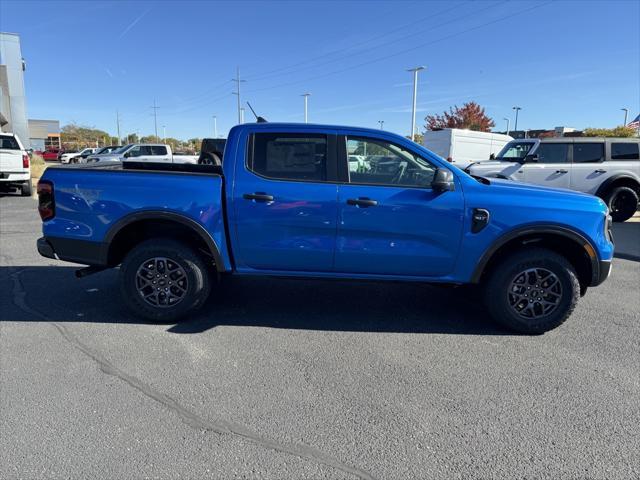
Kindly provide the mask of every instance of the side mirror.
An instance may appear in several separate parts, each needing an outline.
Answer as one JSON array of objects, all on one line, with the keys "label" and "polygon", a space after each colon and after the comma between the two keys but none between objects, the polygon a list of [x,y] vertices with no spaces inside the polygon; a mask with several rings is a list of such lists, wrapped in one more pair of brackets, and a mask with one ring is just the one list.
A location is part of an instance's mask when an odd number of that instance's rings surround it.
[{"label": "side mirror", "polygon": [[128,158],[132,155],[131,154],[130,152],[125,152],[127,153],[124,153],[123,157]]},{"label": "side mirror", "polygon": [[491,160],[495,160],[496,158],[496,157],[495,153],[491,153],[489,159]]},{"label": "side mirror", "polygon": [[450,170],[442,168],[437,168],[433,180],[431,184],[431,188],[436,192],[452,191],[455,189],[454,178],[453,174]]},{"label": "side mirror", "polygon": [[524,159],[524,163],[534,163],[539,161],[539,156],[536,154],[529,154],[531,155],[526,155]]}]

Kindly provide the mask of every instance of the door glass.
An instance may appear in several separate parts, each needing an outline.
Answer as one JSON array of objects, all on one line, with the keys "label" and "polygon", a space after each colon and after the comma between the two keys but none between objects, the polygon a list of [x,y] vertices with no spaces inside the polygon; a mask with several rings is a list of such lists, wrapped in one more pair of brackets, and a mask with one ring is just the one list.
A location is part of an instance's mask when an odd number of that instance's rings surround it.
[{"label": "door glass", "polygon": [[141,154],[141,148],[140,146],[136,146],[127,152],[128,153],[128,157],[139,157]]},{"label": "door glass", "polygon": [[579,163],[600,162],[604,160],[604,144],[600,143],[574,143],[573,152],[573,163]]},{"label": "door glass", "polygon": [[151,146],[145,145],[140,147],[140,155],[143,156],[151,156],[152,154]]},{"label": "door glass", "polygon": [[538,163],[568,163],[568,144],[558,143],[541,143],[535,152],[538,156]]},{"label": "door glass", "polygon": [[619,143],[615,142],[611,144],[611,160],[636,160],[640,159],[639,150],[640,144],[636,143]]},{"label": "door glass", "polygon": [[325,181],[327,177],[327,140],[326,135],[304,134],[255,133],[250,139],[248,165],[250,170],[261,176],[274,179],[287,179],[301,181]]},{"label": "door glass", "polygon": [[409,151],[397,145],[380,140],[355,137],[347,137],[347,147],[349,182],[357,184],[365,184],[430,188],[436,168],[424,159]]},{"label": "door glass", "polygon": [[151,149],[152,155],[156,155],[159,156],[163,155],[167,155],[167,150],[165,146],[152,146],[150,147]]}]

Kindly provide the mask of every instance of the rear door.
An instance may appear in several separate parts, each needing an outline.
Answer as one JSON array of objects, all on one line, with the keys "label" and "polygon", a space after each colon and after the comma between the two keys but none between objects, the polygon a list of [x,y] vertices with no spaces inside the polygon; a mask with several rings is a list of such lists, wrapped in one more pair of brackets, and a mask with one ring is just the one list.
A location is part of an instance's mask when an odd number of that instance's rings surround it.
[{"label": "rear door", "polygon": [[23,153],[19,144],[15,137],[7,135],[0,135],[0,172],[8,173],[9,172],[23,172],[23,159],[22,157]]},{"label": "rear door", "polygon": [[338,206],[338,228],[336,245],[335,268],[336,272],[404,276],[436,276],[445,275],[453,270],[459,251],[462,234],[464,203],[462,191],[458,188],[454,191],[438,193],[430,189],[436,166],[407,147],[394,142],[357,133],[338,137],[338,157],[346,182],[339,185]]},{"label": "rear door", "polygon": [[570,188],[570,168],[571,164],[570,151],[570,142],[563,143],[551,142],[541,142],[532,154],[537,156],[537,161],[525,163],[522,167],[525,182],[557,188]]},{"label": "rear door", "polygon": [[[247,146],[247,158],[236,158],[235,179],[232,185],[233,219],[235,230],[234,254],[238,271],[243,272],[262,271],[327,272],[332,270],[335,245],[337,209],[336,202],[337,196],[336,175],[335,134],[321,130],[304,129],[296,133],[258,130],[254,131],[249,130],[240,139],[241,145]],[[238,152],[244,152],[244,148],[239,148]]]},{"label": "rear door", "polygon": [[570,188],[582,192],[594,194],[597,190],[599,186],[606,178],[607,167],[604,163],[605,159],[605,142],[583,142],[575,141],[573,144],[573,161],[571,167]]}]

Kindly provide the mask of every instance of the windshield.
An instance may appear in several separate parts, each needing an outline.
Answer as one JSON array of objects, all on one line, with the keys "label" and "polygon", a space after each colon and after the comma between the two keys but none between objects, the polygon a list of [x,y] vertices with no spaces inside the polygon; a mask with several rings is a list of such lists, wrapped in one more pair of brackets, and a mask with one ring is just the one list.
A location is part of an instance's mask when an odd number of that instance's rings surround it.
[{"label": "windshield", "polygon": [[125,152],[128,149],[132,146],[133,146],[133,144],[129,144],[112,151],[111,153],[117,154]]},{"label": "windshield", "polygon": [[509,142],[498,154],[495,159],[502,160],[513,160],[524,159],[528,153],[535,144],[534,142]]}]

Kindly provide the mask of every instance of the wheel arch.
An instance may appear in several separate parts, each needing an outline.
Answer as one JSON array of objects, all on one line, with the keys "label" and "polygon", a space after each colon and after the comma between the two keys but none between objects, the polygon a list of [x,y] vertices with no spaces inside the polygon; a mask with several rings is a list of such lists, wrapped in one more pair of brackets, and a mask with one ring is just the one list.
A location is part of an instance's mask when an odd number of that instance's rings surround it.
[{"label": "wheel arch", "polygon": [[472,283],[481,283],[483,277],[493,269],[501,259],[513,252],[524,248],[528,245],[534,245],[552,250],[564,256],[574,267],[580,281],[582,295],[588,286],[597,284],[600,276],[600,265],[595,249],[589,240],[582,234],[568,228],[555,225],[538,225],[519,228],[505,234],[496,240],[482,255],[474,271],[471,279]]},{"label": "wheel arch", "polygon": [[224,263],[218,245],[206,229],[196,221],[184,215],[178,213],[162,211],[143,211],[132,213],[118,220],[108,231],[104,240],[103,260],[106,265],[115,266],[119,264],[127,253],[139,243],[155,236],[183,235],[181,239],[210,255],[214,261],[216,269],[221,272],[224,268]]},{"label": "wheel arch", "polygon": [[640,195],[640,180],[632,175],[625,173],[617,174],[610,177],[601,184],[596,191],[595,195],[603,199],[611,189],[620,186],[627,186],[635,190],[638,195]]}]

